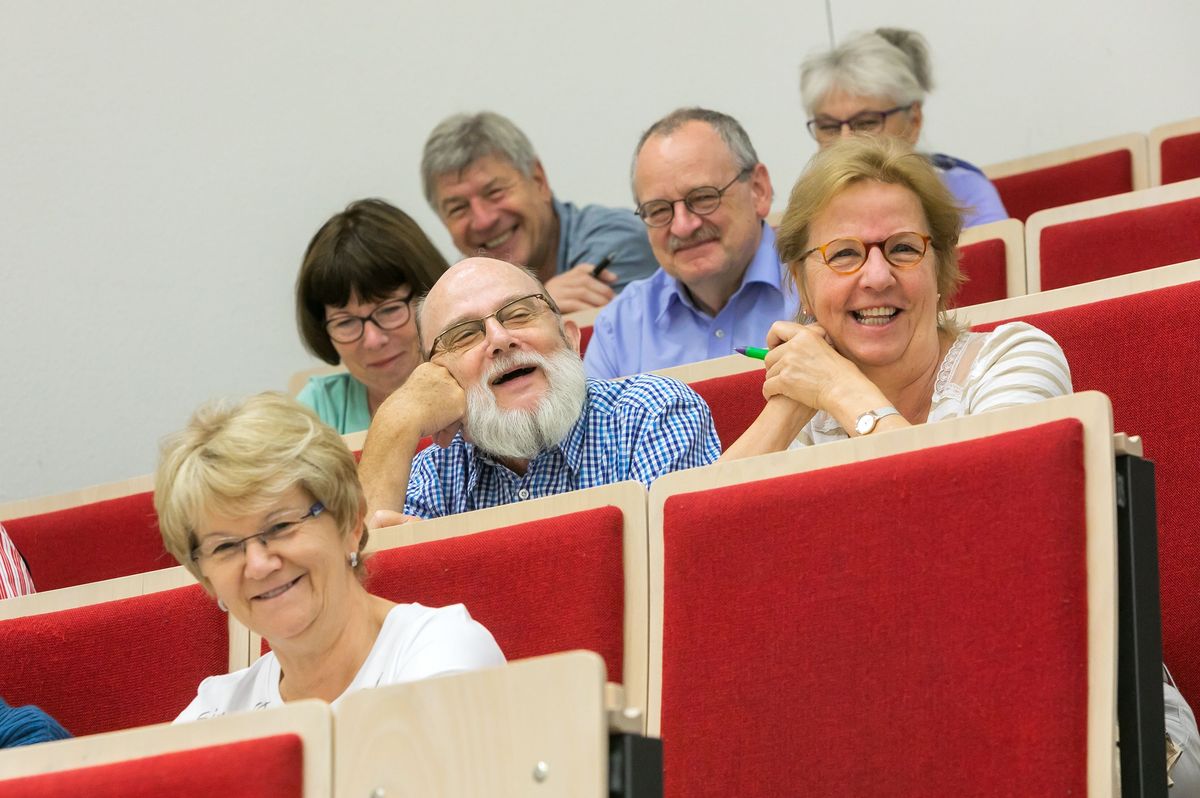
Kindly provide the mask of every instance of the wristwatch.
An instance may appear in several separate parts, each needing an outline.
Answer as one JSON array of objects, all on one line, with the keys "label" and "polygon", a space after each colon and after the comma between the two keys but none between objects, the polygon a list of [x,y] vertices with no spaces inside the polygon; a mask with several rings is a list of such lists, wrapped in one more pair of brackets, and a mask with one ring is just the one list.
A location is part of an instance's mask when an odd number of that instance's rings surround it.
[{"label": "wristwatch", "polygon": [[890,406],[886,406],[875,410],[866,412],[859,416],[855,425],[855,429],[858,435],[864,436],[872,432],[876,427],[879,421],[887,416],[896,415],[900,415],[899,411],[894,407]]}]

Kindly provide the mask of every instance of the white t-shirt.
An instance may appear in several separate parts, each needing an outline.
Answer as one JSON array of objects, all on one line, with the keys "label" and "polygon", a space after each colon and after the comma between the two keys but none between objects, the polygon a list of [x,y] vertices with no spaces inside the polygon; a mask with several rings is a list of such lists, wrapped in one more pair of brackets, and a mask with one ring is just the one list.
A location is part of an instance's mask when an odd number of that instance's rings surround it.
[{"label": "white t-shirt", "polygon": [[[1046,333],[1024,322],[1002,324],[990,333],[963,332],[955,341],[940,365],[935,382],[928,422],[959,417],[1070,394],[1072,389],[1069,367],[1060,346]],[[791,448],[845,439],[849,436],[832,415],[820,410],[801,431]]]},{"label": "white t-shirt", "polygon": [[[434,676],[503,665],[505,659],[490,632],[471,618],[462,603],[436,609],[415,604],[397,604],[389,611],[372,648],[350,685],[331,705],[335,708],[343,697],[360,689],[418,680]],[[242,711],[280,706],[284,703],[279,692],[281,669],[274,652],[269,652],[249,667],[229,674],[211,676],[201,682],[197,696],[173,722],[187,722]]]}]

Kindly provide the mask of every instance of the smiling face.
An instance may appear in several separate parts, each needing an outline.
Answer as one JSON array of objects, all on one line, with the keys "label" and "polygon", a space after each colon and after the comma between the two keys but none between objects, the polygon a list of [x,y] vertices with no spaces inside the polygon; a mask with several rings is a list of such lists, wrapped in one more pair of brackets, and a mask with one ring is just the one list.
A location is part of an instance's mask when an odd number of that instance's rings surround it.
[{"label": "smiling face", "polygon": [[[370,321],[364,323],[362,336],[356,341],[348,343],[331,342],[342,362],[353,377],[367,387],[370,406],[375,407],[402,384],[421,361],[418,338],[411,312],[407,321],[397,329],[385,330]],[[412,295],[408,286],[401,286],[388,297],[377,302],[364,302],[354,294],[347,304],[340,307],[326,305],[325,316],[327,323],[348,315],[364,317],[372,313],[381,305],[396,299],[403,299]]]},{"label": "smiling face", "polygon": [[[675,202],[672,222],[664,227],[647,227],[650,244],[662,269],[688,287],[696,297],[718,310],[738,286],[761,239],[761,221],[769,213],[772,191],[766,168],[758,163],[747,178],[732,183],[722,197],[719,208],[704,217],[689,211],[683,202]],[[740,170],[731,151],[711,125],[702,121],[689,121],[667,134],[649,136],[639,152],[633,178],[638,205],[654,199],[678,200],[700,186],[724,187]]]},{"label": "smiling face", "polygon": [[[313,636],[323,637],[344,623],[349,601],[361,587],[347,560],[350,552],[358,550],[358,534],[343,534],[330,511],[304,521],[294,533],[265,547],[258,539],[246,542],[245,555],[221,564],[202,559],[200,569],[210,592],[223,602],[234,617],[277,647]],[[239,539],[265,530],[281,520],[297,518],[311,507],[315,500],[302,488],[296,485],[268,504],[264,510],[230,517],[216,512],[205,515],[195,528],[198,545],[208,540]]]},{"label": "smiling face", "polygon": [[[935,251],[929,247],[921,261],[911,268],[900,269],[890,264],[877,246],[871,248],[861,269],[849,275],[838,274],[825,265],[819,252],[809,255],[802,266],[805,306],[829,335],[836,349],[866,372],[871,369],[901,365],[907,368],[936,363],[940,351]],[[808,248],[817,247],[839,238],[853,237],[866,242],[883,241],[898,232],[911,231],[928,235],[928,225],[918,197],[906,187],[863,180],[842,191],[815,217],[809,233]]]},{"label": "smiling face", "polygon": [[465,256],[483,255],[526,266],[539,273],[556,257],[557,244],[550,188],[540,163],[536,163],[530,176],[524,175],[511,163],[503,158],[489,155],[477,159],[462,171],[439,175],[435,181],[434,195],[435,207],[459,251]]},{"label": "smiling face", "polygon": [[[814,109],[813,119],[850,120],[864,112],[886,112],[896,107],[897,103],[886,97],[849,94],[835,87],[824,96]],[[920,133],[922,122],[922,105],[918,102],[908,111],[898,111],[887,116],[879,133],[895,137],[915,145]],[[841,137],[853,135],[848,126],[841,128]],[[835,138],[821,143],[822,148],[827,146],[838,139]]]},{"label": "smiling face", "polygon": [[[448,352],[439,346],[432,359],[446,368],[465,389],[484,380],[501,410],[536,410],[548,392],[549,378],[543,366],[526,363],[529,352],[547,357],[565,348],[578,354],[579,329],[569,321],[560,332],[559,319],[543,300],[533,300],[530,306],[536,309],[536,316],[508,330],[494,318],[486,319],[483,340],[458,351]],[[422,334],[429,347],[442,332],[460,323],[488,317],[515,300],[545,291],[529,275],[507,263],[489,258],[469,258],[450,268],[429,293],[422,311]]]}]

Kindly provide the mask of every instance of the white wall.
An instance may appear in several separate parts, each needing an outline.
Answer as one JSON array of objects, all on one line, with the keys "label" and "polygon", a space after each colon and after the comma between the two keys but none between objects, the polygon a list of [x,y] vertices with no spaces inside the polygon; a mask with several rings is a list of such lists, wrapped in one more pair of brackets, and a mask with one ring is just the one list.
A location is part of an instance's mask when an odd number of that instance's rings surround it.
[{"label": "white wall", "polygon": [[[164,3],[147,0],[112,0],[104,4],[3,0],[0,4],[0,416],[0,501],[56,492],[151,471],[158,441],[207,397],[285,387],[288,374],[312,364],[297,340],[292,313],[291,285],[305,244],[320,223],[355,197],[381,195],[413,213],[449,256],[449,241],[421,197],[416,174],[420,148],[429,129],[448,113],[490,107],[514,117],[535,142],[558,195],[577,201],[630,206],[627,178],[630,151],[641,128],[678,104],[704,104],[729,112],[745,124],[775,179],[778,207],[814,147],[805,134],[796,90],[797,64],[804,54],[829,44],[824,0],[774,0],[746,5],[611,0],[590,10],[566,3],[453,1],[437,5],[356,0],[318,6],[280,1]],[[869,0],[832,0],[832,27],[837,36],[881,24],[916,26],[932,40],[939,88],[927,108],[928,146],[983,164],[1200,114],[1200,58],[1191,40],[1200,28],[1200,3],[1160,0],[1147,10],[1116,0],[1053,4],[1021,0],[991,4],[900,4]]]}]

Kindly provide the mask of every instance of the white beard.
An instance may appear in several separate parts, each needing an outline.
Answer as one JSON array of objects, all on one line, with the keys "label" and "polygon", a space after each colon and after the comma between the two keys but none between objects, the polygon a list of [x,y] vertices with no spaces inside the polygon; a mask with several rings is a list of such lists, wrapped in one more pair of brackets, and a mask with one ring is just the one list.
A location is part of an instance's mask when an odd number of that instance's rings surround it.
[{"label": "white beard", "polygon": [[[521,352],[498,359],[481,379],[467,391],[467,409],[463,430],[477,447],[491,455],[502,459],[529,460],[562,441],[579,418],[586,398],[586,376],[581,359],[565,345],[548,357],[535,352]],[[490,383],[497,377],[514,369],[529,366],[540,367],[546,377],[548,390],[535,410],[506,410],[499,408]]]}]

